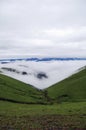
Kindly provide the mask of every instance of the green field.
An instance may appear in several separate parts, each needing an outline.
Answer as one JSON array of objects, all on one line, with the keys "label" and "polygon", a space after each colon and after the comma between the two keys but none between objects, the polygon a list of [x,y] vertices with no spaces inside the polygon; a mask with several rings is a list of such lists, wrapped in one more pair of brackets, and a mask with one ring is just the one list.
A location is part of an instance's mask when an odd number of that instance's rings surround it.
[{"label": "green field", "polygon": [[34,104],[30,105],[26,104],[21,104],[6,102],[1,101],[0,104],[0,122],[1,130],[3,130],[3,127],[6,130],[10,129],[21,130],[31,130],[29,129],[38,130],[43,130],[47,128],[48,129],[55,129],[62,128],[62,130],[64,130],[66,127],[66,130],[75,130],[75,129],[79,130],[79,128],[83,128],[82,129],[86,128],[86,102],[72,103],[66,103],[50,105],[38,105]]},{"label": "green field", "polygon": [[0,130],[86,130],[86,68],[78,73],[52,86],[47,89],[43,90],[39,90],[33,87],[32,86],[11,78],[7,76],[0,74]]},{"label": "green field", "polygon": [[24,83],[14,79],[7,76],[3,75],[0,74],[0,99],[10,101],[12,102],[25,103],[35,104],[40,103],[45,103],[46,101],[42,92],[42,91],[39,90],[30,85]]},{"label": "green field", "polygon": [[75,74],[68,78],[52,86],[47,89],[48,93],[49,98],[50,97],[54,100],[56,101],[54,102],[60,102],[67,101],[71,102],[69,101],[73,102],[86,101],[86,69],[85,69],[81,71],[80,72]]}]

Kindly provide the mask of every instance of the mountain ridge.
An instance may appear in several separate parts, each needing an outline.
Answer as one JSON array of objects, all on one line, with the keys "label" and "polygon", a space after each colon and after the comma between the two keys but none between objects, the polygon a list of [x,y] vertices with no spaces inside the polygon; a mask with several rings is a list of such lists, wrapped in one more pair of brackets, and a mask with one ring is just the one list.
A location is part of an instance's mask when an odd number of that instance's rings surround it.
[{"label": "mountain ridge", "polygon": [[0,62],[3,64],[10,62],[19,61],[25,60],[26,61],[34,61],[38,62],[47,61],[54,61],[52,60],[57,61],[69,61],[73,60],[71,61],[76,60],[86,60],[86,58],[74,57],[48,57],[40,58],[34,57],[32,58],[10,58],[4,59],[0,59]]}]

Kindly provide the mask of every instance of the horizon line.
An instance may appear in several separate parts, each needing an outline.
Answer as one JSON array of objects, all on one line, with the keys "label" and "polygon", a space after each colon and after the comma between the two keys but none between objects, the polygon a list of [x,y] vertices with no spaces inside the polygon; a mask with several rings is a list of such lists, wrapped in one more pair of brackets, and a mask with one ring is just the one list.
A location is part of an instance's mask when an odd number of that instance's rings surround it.
[{"label": "horizon line", "polygon": [[5,58],[1,59],[0,58],[0,62],[5,62],[10,61],[8,62],[19,61],[23,61],[21,60],[30,61],[34,61],[38,62],[45,61],[54,61],[52,60],[57,61],[68,61],[81,60],[86,60],[86,58],[84,57],[80,58],[82,57],[45,57],[41,58],[35,57],[30,58],[32,57],[28,58],[9,58],[3,59]]}]

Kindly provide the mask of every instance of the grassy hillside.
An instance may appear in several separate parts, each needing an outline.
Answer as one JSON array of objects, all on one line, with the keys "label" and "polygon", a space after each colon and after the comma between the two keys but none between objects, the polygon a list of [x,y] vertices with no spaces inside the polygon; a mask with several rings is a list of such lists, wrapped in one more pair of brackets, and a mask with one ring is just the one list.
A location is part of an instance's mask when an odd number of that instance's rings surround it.
[{"label": "grassy hillside", "polygon": [[17,80],[11,78],[7,76],[0,74],[0,100],[5,100],[14,102],[27,103],[37,103],[44,102],[43,96],[40,90],[38,90],[30,85],[28,85]]},{"label": "grassy hillside", "polygon": [[0,100],[5,100],[13,102],[28,103],[50,103],[48,102],[52,103],[53,101],[59,103],[57,102],[70,101],[86,101],[86,69],[85,69],[83,70],[82,70],[78,73],[77,73],[66,79],[48,88],[43,91],[41,91],[31,86],[19,81],[4,75],[0,74]]},{"label": "grassy hillside", "polygon": [[56,102],[67,101],[86,101],[86,69],[85,69],[81,71],[62,81],[52,86],[45,90],[49,91],[48,92],[48,96],[55,100]]},{"label": "grassy hillside", "polygon": [[[62,130],[85,130],[86,128],[86,79],[86,70],[82,70],[82,71],[68,78],[63,81],[48,88],[43,91],[38,90],[30,85],[28,85],[17,80],[11,78],[7,76],[0,74],[0,130],[21,130],[19,129],[26,130],[44,130],[48,129],[57,130],[61,129]],[[55,104],[50,105],[49,102],[52,103],[54,100]],[[69,102],[71,101],[80,101],[78,102]],[[43,105],[43,104],[48,103],[47,105]],[[63,102],[64,101],[70,101],[68,102]],[[62,102],[62,103],[58,103],[58,102]],[[42,106],[41,104],[38,103],[42,103]]]}]

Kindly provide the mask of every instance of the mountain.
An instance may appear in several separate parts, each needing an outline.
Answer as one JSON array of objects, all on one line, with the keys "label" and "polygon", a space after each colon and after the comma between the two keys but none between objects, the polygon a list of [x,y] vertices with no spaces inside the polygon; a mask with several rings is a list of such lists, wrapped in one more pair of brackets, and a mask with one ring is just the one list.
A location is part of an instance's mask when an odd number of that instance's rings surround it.
[{"label": "mountain", "polygon": [[[86,67],[82,67],[84,68],[79,69],[77,73],[66,79],[52,86],[47,89],[41,90],[39,90],[33,87],[32,86],[19,81],[5,75],[0,74],[0,126],[1,130],[5,130],[22,129],[26,130],[35,129],[52,129],[68,129],[75,130],[73,129],[80,130],[85,130],[86,128],[86,79]],[[9,70],[14,71],[12,68]],[[61,103],[65,101],[67,102],[63,103]],[[31,105],[26,105],[29,104]]]},{"label": "mountain", "polygon": [[74,101],[72,102],[79,101],[86,101],[86,67],[82,67],[84,68],[79,69],[77,73],[71,76],[60,82],[55,84],[56,85],[51,86],[47,89],[46,90],[48,94],[48,96],[52,98],[52,100],[56,101],[54,102],[70,101]]},{"label": "mountain", "polygon": [[28,103],[33,104],[44,103],[45,101],[44,97],[41,91],[33,87],[32,86],[19,81],[11,78],[7,76],[0,74],[0,100],[13,102],[20,103],[25,103],[30,104]]},{"label": "mountain", "polygon": [[79,58],[81,57],[38,57],[40,58],[36,57],[30,58],[31,57],[27,58],[12,58],[4,59],[0,59],[0,62],[3,64],[10,62],[19,61],[34,61],[38,62],[42,61],[40,62],[45,61],[75,61],[75,60],[79,61],[82,60],[80,61],[86,60],[86,58],[85,57]]}]

